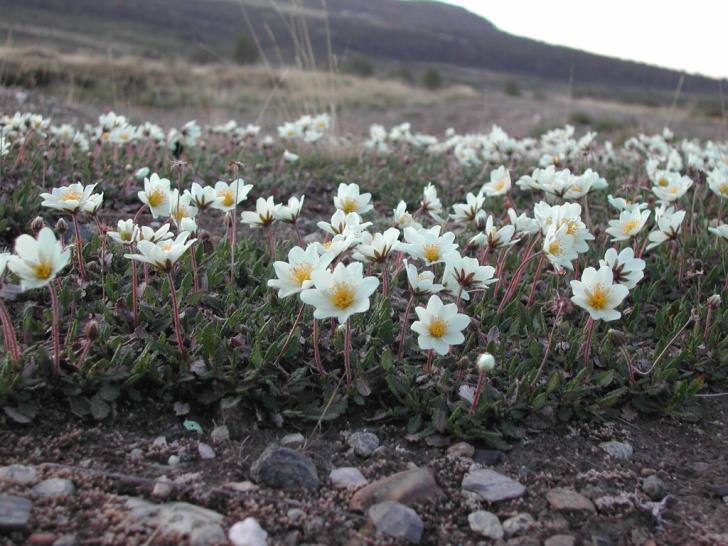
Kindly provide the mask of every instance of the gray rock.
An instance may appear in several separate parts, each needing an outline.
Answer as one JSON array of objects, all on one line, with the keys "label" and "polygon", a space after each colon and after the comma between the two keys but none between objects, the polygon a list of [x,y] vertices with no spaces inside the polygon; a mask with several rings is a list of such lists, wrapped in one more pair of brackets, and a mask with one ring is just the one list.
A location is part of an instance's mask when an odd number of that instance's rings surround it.
[{"label": "gray rock", "polygon": [[421,540],[423,529],[423,522],[416,512],[410,508],[396,501],[386,501],[371,506],[368,511],[369,516],[379,531],[390,537],[397,538],[404,538],[411,543],[418,544]]},{"label": "gray rock", "polygon": [[379,447],[380,443],[379,438],[371,432],[359,431],[360,432],[355,432],[350,435],[347,440],[348,445],[353,449],[356,455],[364,458],[368,457]]},{"label": "gray rock", "polygon": [[223,425],[215,427],[211,433],[210,438],[211,436],[211,441],[215,444],[219,444],[229,440],[230,436],[229,430],[227,426]]},{"label": "gray rock", "polygon": [[37,484],[32,491],[35,496],[42,498],[53,498],[67,496],[71,496],[75,494],[75,486],[71,480],[60,478],[49,478]]},{"label": "gray rock", "polygon": [[349,489],[351,490],[358,489],[367,485],[368,481],[362,474],[358,468],[354,467],[343,467],[339,468],[336,468],[331,471],[329,478],[335,489]]},{"label": "gray rock", "polygon": [[651,475],[642,480],[641,488],[650,499],[654,501],[660,501],[664,498],[666,491],[665,483],[656,475]]},{"label": "gray rock", "polygon": [[513,537],[526,532],[537,524],[531,515],[527,513],[521,513],[504,521],[503,526],[504,536],[507,538]]},{"label": "gray rock", "polygon": [[462,489],[476,493],[484,500],[490,502],[496,502],[520,497],[525,493],[526,489],[522,484],[510,478],[492,470],[486,469],[479,469],[467,473],[464,477],[462,483]]},{"label": "gray rock", "polygon": [[[223,542],[225,535],[221,525],[223,518],[222,514],[202,507],[183,502],[174,502],[162,504],[155,504],[139,498],[129,498],[124,505],[127,510],[123,523],[126,526],[143,526],[155,529],[160,539],[177,540],[183,536],[189,537],[189,541],[196,546],[206,546]],[[218,537],[223,537],[221,542]]]},{"label": "gray rock", "polygon": [[288,448],[272,445],[267,448],[253,464],[251,468],[251,475],[254,481],[279,489],[288,489],[303,488],[314,491],[320,485],[316,467],[308,456]]},{"label": "gray rock", "polygon": [[78,546],[78,537],[74,534],[67,534],[59,537],[53,542],[53,546]]},{"label": "gray rock", "polygon": [[301,445],[305,444],[305,437],[300,433],[291,433],[287,434],[281,438],[280,443],[282,446]]},{"label": "gray rock", "polygon": [[29,520],[32,507],[32,502],[26,498],[10,495],[0,495],[0,531],[12,531],[25,529]]},{"label": "gray rock", "polygon": [[571,535],[562,534],[558,534],[552,536],[545,540],[544,546],[574,546],[576,541],[575,537]]},{"label": "gray rock", "polygon": [[168,459],[168,465],[171,466],[175,466],[179,464],[180,462],[180,457],[176,455],[170,455]]},{"label": "gray rock", "polygon": [[696,462],[692,462],[689,466],[689,470],[695,475],[699,476],[705,474],[710,471],[711,467],[710,463],[700,461]]},{"label": "gray rock", "polygon": [[142,460],[143,456],[143,450],[139,448],[135,448],[130,451],[129,456],[130,460],[135,462],[138,461]]},{"label": "gray rock", "polygon": [[228,537],[233,546],[266,546],[268,534],[254,517],[249,517],[244,520],[236,523],[231,527],[228,533]]},{"label": "gray rock", "polygon": [[153,447],[162,449],[168,447],[168,444],[165,436],[160,436],[156,437],[152,444]]},{"label": "gray rock", "polygon": [[389,500],[396,501],[406,504],[434,500],[444,494],[438,486],[430,469],[426,468],[416,468],[399,472],[376,481],[358,490],[352,497],[349,505],[356,510],[363,510],[374,504]]},{"label": "gray rock", "polygon": [[472,457],[475,451],[474,447],[470,444],[466,442],[459,442],[449,447],[447,451],[447,456],[451,458],[457,458],[459,457],[468,458]]},{"label": "gray rock", "polygon": [[486,466],[494,466],[502,463],[505,459],[505,455],[502,451],[494,450],[477,450],[473,456],[473,460],[477,463]]},{"label": "gray rock", "polygon": [[299,508],[292,508],[287,511],[286,515],[289,520],[294,524],[296,524],[303,520],[305,516],[305,512]]},{"label": "gray rock", "polygon": [[35,467],[17,464],[13,464],[8,466],[0,467],[0,481],[4,481],[10,483],[18,485],[25,485],[37,482],[37,472]]},{"label": "gray rock", "polygon": [[173,492],[174,486],[171,480],[166,476],[161,476],[155,483],[152,492],[152,496],[161,499],[165,499],[169,497]]},{"label": "gray rock", "polygon": [[547,500],[553,509],[559,511],[569,511],[578,512],[582,511],[595,512],[596,510],[594,504],[586,497],[570,489],[564,488],[553,488],[546,495]]},{"label": "gray rock", "polygon": [[479,510],[469,514],[468,520],[471,530],[487,538],[495,540],[503,539],[504,531],[499,519],[495,514],[484,510]]},{"label": "gray rock", "polygon": [[215,452],[211,446],[207,444],[202,442],[198,442],[198,453],[201,459],[206,460],[210,460],[215,458]]},{"label": "gray rock", "polygon": [[612,440],[607,442],[600,443],[599,447],[609,455],[617,460],[629,460],[633,454],[633,448],[629,443]]}]

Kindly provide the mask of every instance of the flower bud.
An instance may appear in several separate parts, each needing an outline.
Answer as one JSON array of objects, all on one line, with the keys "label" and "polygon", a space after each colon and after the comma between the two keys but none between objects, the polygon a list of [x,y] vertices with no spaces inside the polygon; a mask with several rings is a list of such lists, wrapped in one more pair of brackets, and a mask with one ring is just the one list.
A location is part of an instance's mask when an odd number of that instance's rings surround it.
[{"label": "flower bud", "polygon": [[478,356],[476,365],[479,371],[483,373],[491,371],[495,368],[496,362],[494,357],[491,353],[485,352]]},{"label": "flower bud", "polygon": [[99,331],[99,325],[97,321],[92,319],[87,322],[84,329],[84,336],[90,340],[94,340],[98,337]]},{"label": "flower bud", "polygon": [[44,226],[45,228],[45,222],[43,218],[39,216],[36,216],[32,221],[30,225],[31,230],[36,236],[38,233]]},{"label": "flower bud", "polygon": [[712,294],[707,300],[707,302],[708,306],[714,309],[720,306],[722,302],[721,296],[718,294]]},{"label": "flower bud", "polygon": [[67,223],[63,218],[59,218],[59,219],[56,223],[55,227],[55,231],[59,233],[61,236],[66,232],[68,228],[68,224]]}]

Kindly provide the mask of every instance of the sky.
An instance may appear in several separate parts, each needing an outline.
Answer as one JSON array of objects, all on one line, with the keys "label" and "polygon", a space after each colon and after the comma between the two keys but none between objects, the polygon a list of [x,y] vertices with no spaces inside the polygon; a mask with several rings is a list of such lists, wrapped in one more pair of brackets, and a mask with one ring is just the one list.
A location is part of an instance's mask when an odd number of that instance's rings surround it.
[{"label": "sky", "polygon": [[726,25],[728,20],[728,1],[722,0],[592,0],[440,0],[452,4],[459,5],[488,19],[500,29],[508,33],[615,57],[721,78],[728,78],[728,33]]}]

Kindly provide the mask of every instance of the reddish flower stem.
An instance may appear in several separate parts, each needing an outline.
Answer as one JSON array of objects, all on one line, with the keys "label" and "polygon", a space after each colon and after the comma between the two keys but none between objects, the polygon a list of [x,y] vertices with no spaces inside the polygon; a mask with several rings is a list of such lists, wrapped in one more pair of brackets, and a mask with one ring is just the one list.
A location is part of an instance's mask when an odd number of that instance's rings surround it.
[{"label": "reddish flower stem", "polygon": [[473,399],[469,413],[470,416],[474,415],[481,395],[482,389],[485,383],[486,374],[480,371],[477,384]]},{"label": "reddish flower stem", "polygon": [[404,349],[406,334],[409,318],[414,301],[414,295],[411,295],[407,303],[404,314],[402,318],[400,333],[400,339],[398,351],[398,359],[402,358]]},{"label": "reddish flower stem", "polygon": [[345,368],[346,379],[348,388],[351,389],[353,383],[352,379],[351,360],[350,362],[352,348],[351,345],[351,327],[350,320],[347,319],[345,323],[343,352]]},{"label": "reddish flower stem", "polygon": [[180,323],[179,310],[175,288],[171,269],[167,271],[167,275],[172,303],[173,318],[177,343],[182,357],[184,358],[186,353],[185,352]]},{"label": "reddish flower stem", "polygon": [[75,233],[75,240],[79,271],[81,278],[85,281],[87,278],[83,255],[83,248],[80,230],[80,226],[78,220],[78,214],[74,213],[72,216]]},{"label": "reddish flower stem", "polygon": [[52,312],[52,334],[53,356],[53,376],[56,378],[60,376],[60,354],[61,350],[60,343],[60,308],[56,289],[54,283],[51,281],[48,285],[51,298]]},{"label": "reddish flower stem", "polygon": [[4,341],[5,347],[10,354],[12,358],[16,362],[20,360],[20,353],[18,344],[12,325],[11,319],[9,313],[2,300],[0,300],[0,319],[2,322]]}]

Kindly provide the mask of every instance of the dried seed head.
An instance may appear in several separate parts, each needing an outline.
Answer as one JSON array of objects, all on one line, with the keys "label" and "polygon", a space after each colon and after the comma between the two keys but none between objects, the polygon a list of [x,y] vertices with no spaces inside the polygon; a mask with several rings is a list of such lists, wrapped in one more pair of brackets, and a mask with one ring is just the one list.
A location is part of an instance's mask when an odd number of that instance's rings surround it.
[{"label": "dried seed head", "polygon": [[40,230],[44,228],[46,226],[45,222],[43,218],[39,216],[37,216],[31,221],[30,228],[34,235],[37,235]]},{"label": "dried seed head", "polygon": [[90,340],[94,340],[98,337],[99,331],[99,326],[97,321],[92,319],[87,322],[84,329],[84,336]]},{"label": "dried seed head", "polygon": [[66,232],[68,228],[68,224],[67,223],[63,218],[59,218],[57,222],[56,221],[55,230],[61,235],[62,235]]}]

